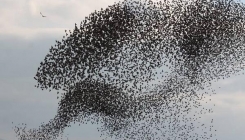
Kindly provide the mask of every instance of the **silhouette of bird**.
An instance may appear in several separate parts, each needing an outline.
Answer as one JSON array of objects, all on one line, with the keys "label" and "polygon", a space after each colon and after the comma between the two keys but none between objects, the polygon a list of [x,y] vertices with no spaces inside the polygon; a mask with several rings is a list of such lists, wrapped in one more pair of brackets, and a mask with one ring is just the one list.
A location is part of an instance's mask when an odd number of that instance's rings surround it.
[{"label": "silhouette of bird", "polygon": [[40,11],[40,13],[42,17],[47,17],[45,16],[44,16]]}]

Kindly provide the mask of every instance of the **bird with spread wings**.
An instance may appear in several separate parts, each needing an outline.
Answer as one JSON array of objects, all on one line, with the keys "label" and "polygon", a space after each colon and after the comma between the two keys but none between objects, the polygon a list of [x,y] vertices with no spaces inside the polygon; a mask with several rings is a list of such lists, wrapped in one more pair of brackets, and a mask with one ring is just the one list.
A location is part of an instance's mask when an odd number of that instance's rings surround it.
[{"label": "bird with spread wings", "polygon": [[40,12],[40,13],[42,16],[43,17],[47,17],[45,16]]}]

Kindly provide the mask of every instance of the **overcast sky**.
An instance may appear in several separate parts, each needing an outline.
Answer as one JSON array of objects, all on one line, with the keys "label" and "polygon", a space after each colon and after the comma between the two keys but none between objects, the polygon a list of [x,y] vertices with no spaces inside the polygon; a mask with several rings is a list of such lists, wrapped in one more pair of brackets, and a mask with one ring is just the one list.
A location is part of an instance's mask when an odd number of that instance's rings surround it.
[{"label": "overcast sky", "polygon": [[[0,88],[0,140],[13,140],[17,139],[14,132],[12,122],[17,125],[19,123],[27,123],[29,128],[34,128],[39,126],[43,122],[47,122],[55,116],[58,105],[58,100],[55,92],[43,91],[34,87],[36,82],[33,78],[41,61],[43,60],[50,47],[55,44],[55,40],[61,40],[63,35],[65,34],[64,30],[73,30],[75,23],[79,24],[85,17],[94,11],[112,4],[117,0],[0,0]],[[211,104],[215,104],[214,113],[204,116],[205,119],[214,118],[214,126],[217,131],[217,139],[222,140],[245,140],[245,96],[244,75],[239,75],[214,83],[213,87],[216,89],[217,94],[213,96]],[[76,124],[65,130],[65,134],[69,134],[69,140],[99,140],[101,139],[95,125],[87,125],[79,126]],[[41,18],[40,12],[48,17]]]}]

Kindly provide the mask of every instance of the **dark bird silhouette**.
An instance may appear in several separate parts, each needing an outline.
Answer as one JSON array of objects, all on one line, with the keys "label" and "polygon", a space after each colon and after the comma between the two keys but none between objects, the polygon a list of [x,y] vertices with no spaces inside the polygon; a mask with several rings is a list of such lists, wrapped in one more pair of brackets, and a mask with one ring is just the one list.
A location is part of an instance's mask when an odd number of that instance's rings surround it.
[{"label": "dark bird silhouette", "polygon": [[40,11],[40,13],[42,17],[47,17],[45,16],[44,16]]}]

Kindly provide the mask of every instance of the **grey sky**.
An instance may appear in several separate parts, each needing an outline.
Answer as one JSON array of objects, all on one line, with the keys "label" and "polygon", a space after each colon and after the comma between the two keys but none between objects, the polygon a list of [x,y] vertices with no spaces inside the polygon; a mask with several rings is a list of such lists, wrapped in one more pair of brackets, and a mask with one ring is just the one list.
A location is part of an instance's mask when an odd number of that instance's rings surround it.
[{"label": "grey sky", "polygon": [[[57,110],[58,104],[55,91],[50,92],[35,88],[36,81],[33,78],[40,63],[43,60],[51,45],[55,45],[55,40],[60,40],[65,33],[64,30],[72,30],[75,23],[80,23],[85,17],[95,10],[99,10],[102,6],[104,8],[119,0],[53,0],[0,0],[0,62],[0,140],[13,140],[17,139],[14,132],[12,122],[17,125],[19,123],[26,123],[29,128],[34,128],[39,126],[41,122],[47,122],[55,116]],[[215,104],[214,113],[203,116],[203,122],[207,121],[214,118],[214,126],[217,131],[217,139],[224,140],[241,140],[245,139],[245,96],[244,75],[239,75],[214,83],[213,88],[215,86],[217,94],[213,96],[210,105]],[[88,140],[101,140],[95,126],[90,124],[81,126],[75,124],[65,130],[65,134],[69,133],[69,140],[76,140],[85,139]],[[47,17],[41,18],[40,12]]]}]

